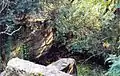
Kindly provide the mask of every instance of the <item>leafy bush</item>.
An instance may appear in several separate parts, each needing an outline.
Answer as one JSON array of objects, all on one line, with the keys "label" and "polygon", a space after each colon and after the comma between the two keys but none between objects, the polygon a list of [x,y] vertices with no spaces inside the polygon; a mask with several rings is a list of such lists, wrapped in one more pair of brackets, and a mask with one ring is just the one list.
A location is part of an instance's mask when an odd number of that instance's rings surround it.
[{"label": "leafy bush", "polygon": [[110,55],[106,60],[106,62],[111,63],[113,64],[108,66],[110,67],[107,73],[106,74],[106,75],[111,76],[120,76],[120,56],[112,55]]},{"label": "leafy bush", "polygon": [[[119,18],[116,18],[115,13],[114,15],[115,6],[117,1],[111,0],[106,1],[102,0],[74,0],[73,3],[69,3],[68,5],[63,5],[59,8],[58,12],[58,16],[55,22],[55,27],[57,28],[56,37],[56,41],[58,41],[65,45],[67,45],[67,47],[70,51],[75,52],[81,52],[85,51],[89,52],[93,54],[98,53],[102,51],[111,53],[112,50],[113,51],[118,50],[119,34],[119,29],[120,31],[119,24]],[[110,51],[108,51],[109,49]],[[71,33],[73,34],[70,34]]]}]

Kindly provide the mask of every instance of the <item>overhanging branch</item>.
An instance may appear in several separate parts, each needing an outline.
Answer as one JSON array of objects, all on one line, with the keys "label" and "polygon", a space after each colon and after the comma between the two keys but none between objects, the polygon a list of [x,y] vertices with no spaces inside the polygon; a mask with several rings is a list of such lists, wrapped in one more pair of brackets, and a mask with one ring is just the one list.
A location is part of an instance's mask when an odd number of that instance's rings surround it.
[{"label": "overhanging branch", "polygon": [[23,27],[21,26],[17,29],[13,31],[10,33],[8,31],[10,27],[11,26],[5,25],[7,26],[5,31],[1,32],[0,33],[1,34],[6,34],[10,36],[11,36],[16,32],[18,31]]}]

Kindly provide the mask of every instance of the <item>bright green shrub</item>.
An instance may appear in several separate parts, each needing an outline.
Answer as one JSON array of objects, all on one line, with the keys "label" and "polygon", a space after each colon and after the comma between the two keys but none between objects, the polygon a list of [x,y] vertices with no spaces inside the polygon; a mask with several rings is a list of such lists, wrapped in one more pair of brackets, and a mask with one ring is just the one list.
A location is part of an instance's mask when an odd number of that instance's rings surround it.
[{"label": "bright green shrub", "polygon": [[[111,50],[109,51],[110,53],[112,49],[113,50],[115,51],[117,49],[119,38],[119,32],[120,28],[119,27],[119,23],[118,18],[116,18],[114,13],[116,1],[112,0],[105,1],[103,0],[74,0],[73,3],[69,3],[68,5],[64,5],[60,7],[58,11],[58,15],[55,22],[55,27],[57,28],[56,37],[56,41],[60,41],[61,42],[65,45],[68,45],[66,46],[70,51],[75,52],[82,52],[85,50],[87,50],[89,52],[93,53],[93,54],[97,52],[98,53],[102,51],[109,52],[104,50]],[[66,37],[70,34],[68,33],[71,32],[73,33],[73,38],[69,39]],[[108,46],[107,48],[105,47]]]}]

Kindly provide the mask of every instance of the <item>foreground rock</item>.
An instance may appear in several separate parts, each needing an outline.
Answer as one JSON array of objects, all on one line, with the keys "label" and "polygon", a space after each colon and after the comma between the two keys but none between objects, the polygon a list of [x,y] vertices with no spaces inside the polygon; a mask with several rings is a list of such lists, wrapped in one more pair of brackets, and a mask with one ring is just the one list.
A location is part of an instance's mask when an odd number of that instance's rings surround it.
[{"label": "foreground rock", "polygon": [[[72,75],[76,76],[77,75],[72,73],[75,71],[72,71],[77,69],[75,68],[74,70],[74,65],[73,67],[75,61],[74,59],[68,58],[64,58],[57,61],[47,66],[39,65],[29,61],[23,60],[18,58],[14,58],[12,59],[8,62],[6,69],[4,69],[6,70],[2,72],[0,76],[74,76]],[[66,68],[67,72],[65,72],[67,73],[63,72]]]}]

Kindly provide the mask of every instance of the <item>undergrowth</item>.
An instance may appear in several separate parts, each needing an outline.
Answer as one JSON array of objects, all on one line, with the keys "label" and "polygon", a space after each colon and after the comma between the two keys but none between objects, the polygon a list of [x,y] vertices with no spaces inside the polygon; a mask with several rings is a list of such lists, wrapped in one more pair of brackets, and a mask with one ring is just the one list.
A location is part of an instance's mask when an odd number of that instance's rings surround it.
[{"label": "undergrowth", "polygon": [[114,55],[110,55],[106,60],[107,63],[111,63],[112,64],[108,66],[110,67],[107,73],[105,74],[108,76],[120,76],[120,55],[118,56]]},{"label": "undergrowth", "polygon": [[78,71],[77,69],[78,75],[79,76],[104,76],[106,71],[104,69],[103,70],[101,66],[96,66],[98,67],[94,66],[93,66],[89,64],[90,65],[86,64],[82,65],[78,64],[77,67]]}]

